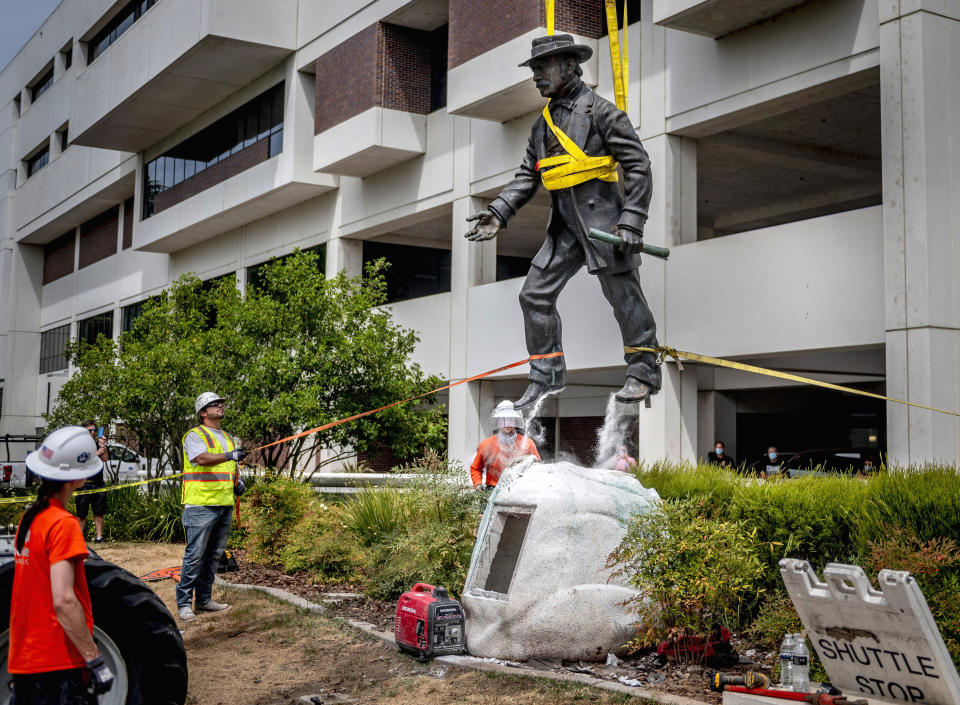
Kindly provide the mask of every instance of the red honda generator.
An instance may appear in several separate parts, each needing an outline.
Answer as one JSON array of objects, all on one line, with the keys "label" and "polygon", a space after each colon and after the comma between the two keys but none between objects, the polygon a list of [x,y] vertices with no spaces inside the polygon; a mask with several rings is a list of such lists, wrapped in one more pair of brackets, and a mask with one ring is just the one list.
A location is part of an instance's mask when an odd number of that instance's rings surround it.
[{"label": "red honda generator", "polygon": [[423,661],[439,655],[461,654],[465,652],[464,617],[463,609],[459,602],[449,597],[446,589],[419,582],[400,597],[395,614],[395,640],[398,646]]}]

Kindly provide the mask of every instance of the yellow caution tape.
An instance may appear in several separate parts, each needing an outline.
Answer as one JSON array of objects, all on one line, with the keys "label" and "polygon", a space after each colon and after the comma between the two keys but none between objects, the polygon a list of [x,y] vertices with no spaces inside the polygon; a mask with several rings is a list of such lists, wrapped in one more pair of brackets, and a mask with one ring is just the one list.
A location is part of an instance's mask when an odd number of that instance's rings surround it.
[{"label": "yellow caution tape", "polygon": [[[182,477],[185,473],[176,473],[178,474],[165,475],[140,481],[107,486],[100,488],[81,490],[73,493],[73,496],[88,495],[102,492],[106,492],[158,482]],[[34,501],[37,496],[27,496],[23,497],[12,497],[0,498],[0,505],[5,504],[14,504]]]},{"label": "yellow caution tape", "polygon": [[622,54],[619,43],[619,27],[615,0],[605,0],[605,7],[613,77],[616,106],[625,113],[627,109],[627,93],[629,82],[628,36],[628,30],[627,2],[624,3],[623,18],[624,36],[623,41]]},{"label": "yellow caution tape", "polygon": [[547,35],[554,35],[555,0],[545,0],[546,25]]},{"label": "yellow caution tape", "polygon": [[651,352],[659,355],[658,363],[662,363],[667,358],[673,358],[677,363],[678,369],[683,370],[681,358],[688,360],[736,370],[743,371],[820,387],[924,409],[948,415],[960,417],[959,413],[889,397],[853,388],[822,381],[789,373],[689,352],[677,350],[669,346],[643,347],[624,346],[624,352],[628,354],[638,352]]}]

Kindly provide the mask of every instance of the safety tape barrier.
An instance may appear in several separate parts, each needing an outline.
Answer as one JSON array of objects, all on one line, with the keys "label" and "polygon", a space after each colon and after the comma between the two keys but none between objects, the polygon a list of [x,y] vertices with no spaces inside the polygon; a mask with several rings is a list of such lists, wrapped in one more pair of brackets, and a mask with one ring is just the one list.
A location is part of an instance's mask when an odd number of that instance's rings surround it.
[{"label": "safety tape barrier", "polygon": [[331,422],[252,449],[248,452],[252,452],[310,435],[346,423],[368,416],[393,407],[440,392],[459,385],[478,380],[491,375],[526,364],[534,360],[551,358],[564,356],[562,351],[532,355],[524,359],[473,376],[458,380],[432,390],[370,410]]},{"label": "safety tape barrier", "polygon": [[[168,474],[140,481],[106,486],[99,488],[80,490],[73,493],[73,497],[112,491],[164,481],[182,477],[185,473]],[[10,497],[0,498],[0,505],[5,504],[14,504],[26,502],[30,502],[36,499],[35,495],[31,496],[17,497]]]},{"label": "safety tape barrier", "polygon": [[648,352],[660,355],[658,360],[661,364],[666,358],[673,358],[676,362],[679,370],[683,369],[681,358],[688,360],[736,370],[743,371],[849,393],[924,409],[948,415],[960,417],[960,413],[954,412],[886,396],[789,373],[689,352],[677,350],[668,346],[644,347],[624,346],[624,353]]}]

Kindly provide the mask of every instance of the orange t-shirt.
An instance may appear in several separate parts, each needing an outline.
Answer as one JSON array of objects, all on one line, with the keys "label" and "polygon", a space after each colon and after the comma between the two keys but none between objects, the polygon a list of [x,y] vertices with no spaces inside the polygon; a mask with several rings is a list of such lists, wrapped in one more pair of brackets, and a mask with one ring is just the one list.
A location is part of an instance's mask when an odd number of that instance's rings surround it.
[{"label": "orange t-shirt", "polygon": [[[28,531],[22,551],[16,553],[11,609],[8,669],[10,673],[29,674],[85,667],[85,661],[60,624],[54,607],[50,571],[51,566],[60,561],[86,557],[88,553],[77,518],[65,510],[59,500],[51,498],[48,507],[36,515]],[[88,628],[92,634],[93,624],[92,608],[82,560],[76,560],[74,590],[83,608]]]},{"label": "orange t-shirt", "polygon": [[478,451],[470,468],[472,483],[476,486],[483,482],[483,472],[486,468],[486,485],[496,486],[502,471],[516,459],[524,455],[534,455],[539,459],[540,457],[535,444],[532,439],[518,433],[512,447],[507,449],[502,448],[499,443],[498,434],[494,435],[480,442]]}]

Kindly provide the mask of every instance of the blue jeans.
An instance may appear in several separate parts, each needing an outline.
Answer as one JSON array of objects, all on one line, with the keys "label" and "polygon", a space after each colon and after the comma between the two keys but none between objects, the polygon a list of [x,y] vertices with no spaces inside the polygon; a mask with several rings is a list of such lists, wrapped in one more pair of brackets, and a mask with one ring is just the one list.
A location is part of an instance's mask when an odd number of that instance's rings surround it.
[{"label": "blue jeans", "polygon": [[233,506],[212,506],[184,505],[183,520],[187,540],[180,581],[176,589],[177,608],[189,607],[193,596],[197,605],[201,605],[211,600],[213,586],[217,564],[226,546],[230,531]]}]

